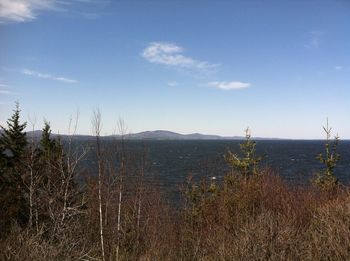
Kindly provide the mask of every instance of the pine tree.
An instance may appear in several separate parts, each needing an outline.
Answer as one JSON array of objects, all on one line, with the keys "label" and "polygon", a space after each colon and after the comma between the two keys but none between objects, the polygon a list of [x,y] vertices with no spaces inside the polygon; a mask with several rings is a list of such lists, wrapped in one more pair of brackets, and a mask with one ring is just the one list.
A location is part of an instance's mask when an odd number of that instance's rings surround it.
[{"label": "pine tree", "polygon": [[16,107],[12,116],[7,122],[8,128],[1,127],[3,131],[1,135],[0,141],[0,145],[2,150],[2,153],[10,164],[12,166],[17,163],[19,163],[25,151],[27,143],[26,136],[25,128],[27,123],[20,124],[20,112],[19,105],[20,104],[16,103]]},{"label": "pine tree", "polygon": [[49,214],[50,202],[52,203],[57,196],[58,198],[59,192],[56,190],[59,190],[61,183],[61,175],[60,171],[62,166],[61,152],[61,148],[60,143],[51,137],[51,127],[49,122],[45,121],[38,147],[36,154],[36,162],[40,169],[40,189],[37,197],[40,203],[39,209],[41,214],[40,219],[44,221],[49,219]]},{"label": "pine tree", "polygon": [[251,133],[248,127],[245,132],[245,137],[246,139],[244,143],[240,144],[241,154],[242,152],[242,157],[230,151],[224,156],[227,162],[232,168],[240,173],[243,177],[247,178],[250,176],[258,174],[258,166],[261,160],[261,157],[256,156],[256,142],[251,139]]},{"label": "pine tree", "polygon": [[325,127],[323,127],[324,132],[326,133],[325,152],[318,155],[317,158],[323,165],[324,167],[322,171],[318,173],[314,182],[318,186],[322,189],[330,192],[337,188],[338,183],[338,179],[334,174],[334,169],[341,156],[337,153],[337,149],[339,142],[339,137],[335,135],[333,142],[331,140],[331,132],[332,128],[328,125],[328,118],[327,123]]},{"label": "pine tree", "polygon": [[7,122],[7,128],[1,127],[3,131],[0,138],[0,205],[2,206],[0,228],[2,231],[6,231],[9,227],[10,222],[13,220],[21,224],[25,224],[27,217],[26,190],[23,184],[22,178],[25,173],[25,166],[24,162],[27,144],[25,129],[26,123],[20,124],[20,113],[19,104],[16,102],[16,107],[12,116]]},{"label": "pine tree", "polygon": [[40,156],[45,158],[47,159],[51,159],[53,158],[55,153],[59,153],[60,149],[60,143],[56,139],[52,139],[51,136],[51,127],[49,122],[45,121],[44,124],[44,128],[43,126],[42,133],[40,143],[39,152]]}]

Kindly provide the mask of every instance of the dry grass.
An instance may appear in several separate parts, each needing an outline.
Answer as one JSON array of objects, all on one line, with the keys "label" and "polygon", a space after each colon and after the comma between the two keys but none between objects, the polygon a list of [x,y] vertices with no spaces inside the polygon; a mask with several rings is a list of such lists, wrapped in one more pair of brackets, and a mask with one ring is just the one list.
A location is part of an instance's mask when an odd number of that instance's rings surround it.
[{"label": "dry grass", "polygon": [[[135,199],[131,191],[126,199],[123,214],[120,260],[350,260],[350,196],[345,187],[332,194],[326,194],[312,187],[293,187],[286,184],[278,177],[265,170],[259,176],[243,179],[236,175],[227,175],[225,181],[213,190],[210,184],[203,183],[197,186],[190,184],[180,210],[164,202],[160,192],[150,188],[145,189],[142,198],[142,207],[140,224],[138,230],[136,224]],[[0,260],[101,260],[98,236],[97,188],[92,186],[85,192],[89,195],[88,204],[83,214],[63,228],[60,234],[51,234],[43,228],[38,231],[13,225],[10,235],[0,242]],[[105,224],[106,236],[106,260],[115,260],[116,232],[116,201],[111,200],[108,217]]]}]

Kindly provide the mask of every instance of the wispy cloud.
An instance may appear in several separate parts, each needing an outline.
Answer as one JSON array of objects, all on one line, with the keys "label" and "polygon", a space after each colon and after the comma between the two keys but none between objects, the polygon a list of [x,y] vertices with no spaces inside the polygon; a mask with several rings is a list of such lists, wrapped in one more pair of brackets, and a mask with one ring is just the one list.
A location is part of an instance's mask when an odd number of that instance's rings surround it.
[{"label": "wispy cloud", "polygon": [[40,11],[47,10],[56,10],[58,1],[56,0],[0,0],[0,23],[9,22],[22,22],[29,21],[35,19]]},{"label": "wispy cloud", "polygon": [[0,97],[3,96],[5,96],[15,94],[12,92],[8,89],[8,85],[6,84],[0,83]]},{"label": "wispy cloud", "polygon": [[167,85],[171,87],[174,87],[179,85],[179,83],[175,81],[171,81],[173,82],[168,82]]},{"label": "wispy cloud", "polygon": [[229,82],[225,81],[215,81],[207,83],[209,86],[223,90],[234,90],[247,88],[251,86],[251,84],[249,83],[237,81],[231,81]]},{"label": "wispy cloud", "polygon": [[184,49],[180,46],[173,43],[159,42],[152,42],[143,50],[141,54],[143,58],[152,63],[181,68],[196,69],[201,70],[214,68],[219,66],[219,64],[212,64],[208,62],[204,61],[197,60],[188,56],[183,55]]},{"label": "wispy cloud", "polygon": [[7,90],[0,90],[0,94],[5,95],[11,94],[11,92]]},{"label": "wispy cloud", "polygon": [[335,66],[334,69],[338,71],[340,71],[344,69],[344,67],[339,65],[337,66]]},{"label": "wispy cloud", "polygon": [[334,70],[341,72],[350,72],[350,68],[349,66],[337,65],[338,66],[334,66]]},{"label": "wispy cloud", "polygon": [[67,83],[76,83],[79,81],[72,79],[60,76],[55,76],[51,74],[43,73],[38,72],[27,69],[23,69],[21,72],[22,74],[39,78],[52,80],[59,81]]},{"label": "wispy cloud", "polygon": [[306,43],[303,45],[307,48],[316,49],[320,47],[322,39],[325,34],[325,32],[321,31],[312,31],[308,33]]},{"label": "wispy cloud", "polygon": [[[96,4],[94,5],[108,4],[110,0],[0,0],[0,23],[17,22],[25,22],[30,21],[36,19],[41,12],[46,11],[67,11],[72,5],[77,4]],[[91,15],[91,13],[88,18],[92,17],[97,18],[98,14]]]}]

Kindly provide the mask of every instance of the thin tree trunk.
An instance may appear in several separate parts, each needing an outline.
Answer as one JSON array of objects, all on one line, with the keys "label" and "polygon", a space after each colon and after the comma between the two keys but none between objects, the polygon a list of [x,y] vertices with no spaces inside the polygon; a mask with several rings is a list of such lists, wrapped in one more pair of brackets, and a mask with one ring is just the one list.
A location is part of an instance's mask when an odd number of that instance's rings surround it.
[{"label": "thin tree trunk", "polygon": [[34,135],[35,125],[36,119],[33,119],[33,120],[29,118],[32,128],[32,132],[31,147],[30,161],[29,165],[30,171],[30,175],[29,194],[29,223],[28,221],[29,227],[32,227],[33,223],[33,204],[34,184],[34,158],[35,154],[34,141]]},{"label": "thin tree trunk", "polygon": [[30,179],[29,196],[29,203],[30,207],[29,212],[29,227],[32,227],[33,221],[33,182],[34,184],[33,179],[33,169],[31,166],[30,173]]},{"label": "thin tree trunk", "polygon": [[121,216],[122,198],[123,181],[124,165],[124,159],[122,155],[122,163],[120,175],[119,194],[118,208],[117,227],[117,241],[116,256],[116,260],[118,261],[119,259],[120,238],[121,222]]},{"label": "thin tree trunk", "polygon": [[122,196],[122,185],[120,184],[119,190],[119,194],[118,211],[117,229],[117,242],[116,255],[116,259],[117,261],[119,260],[119,256],[120,238],[121,218],[121,214]]},{"label": "thin tree trunk", "polygon": [[121,222],[121,218],[122,200],[123,180],[123,179],[125,172],[125,153],[124,140],[124,136],[126,133],[127,129],[124,121],[120,118],[119,117],[118,124],[119,133],[121,136],[121,163],[120,174],[119,195],[118,209],[117,228],[117,239],[116,256],[116,260],[118,261],[119,259],[120,240]]},{"label": "thin tree trunk", "polygon": [[143,184],[144,172],[146,157],[146,152],[144,147],[144,152],[142,157],[141,175],[139,178],[138,191],[138,201],[137,220],[137,240],[138,244],[140,240],[140,224],[141,216],[142,200],[143,188],[144,190]]},{"label": "thin tree trunk", "polygon": [[[100,239],[101,243],[102,259],[105,260],[104,247],[103,228],[103,224],[102,205],[102,188],[101,190],[102,184],[102,168],[101,159],[98,159],[98,177],[99,175],[98,182],[98,190],[99,206],[99,210],[100,228]],[[99,141],[98,142],[99,144]],[[99,148],[99,145],[98,146]]]},{"label": "thin tree trunk", "polygon": [[99,212],[100,234],[100,240],[101,246],[102,260],[104,261],[105,259],[104,241],[103,224],[102,202],[102,186],[103,170],[103,166],[101,158],[100,136],[101,128],[102,128],[101,123],[101,114],[99,110],[100,109],[96,109],[93,114],[92,123],[93,128],[95,136],[96,136],[96,144],[97,148],[96,150],[97,154],[98,168],[98,192],[99,208]]}]

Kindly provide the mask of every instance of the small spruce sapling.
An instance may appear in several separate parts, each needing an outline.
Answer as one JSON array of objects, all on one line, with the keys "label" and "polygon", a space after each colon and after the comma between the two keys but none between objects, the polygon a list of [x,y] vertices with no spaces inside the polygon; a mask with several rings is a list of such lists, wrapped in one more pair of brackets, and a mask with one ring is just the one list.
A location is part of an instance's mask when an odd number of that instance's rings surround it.
[{"label": "small spruce sapling", "polygon": [[241,174],[246,178],[250,176],[258,174],[258,166],[262,158],[256,155],[256,142],[251,139],[251,132],[248,127],[245,131],[245,143],[240,144],[240,148],[242,156],[241,158],[238,154],[233,153],[230,151],[225,155],[225,159],[230,166]]},{"label": "small spruce sapling", "polygon": [[337,147],[339,143],[339,136],[337,135],[335,136],[333,141],[331,141],[331,134],[332,128],[329,126],[327,118],[327,123],[325,127],[323,125],[323,129],[326,133],[325,152],[318,155],[317,158],[324,166],[324,169],[318,173],[314,181],[314,183],[322,189],[331,190],[335,189],[338,184],[338,180],[334,174],[334,169],[336,165],[340,158],[340,156],[337,152]]}]

